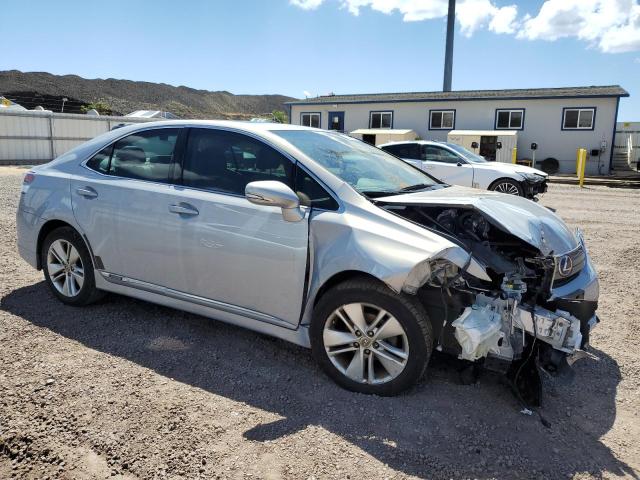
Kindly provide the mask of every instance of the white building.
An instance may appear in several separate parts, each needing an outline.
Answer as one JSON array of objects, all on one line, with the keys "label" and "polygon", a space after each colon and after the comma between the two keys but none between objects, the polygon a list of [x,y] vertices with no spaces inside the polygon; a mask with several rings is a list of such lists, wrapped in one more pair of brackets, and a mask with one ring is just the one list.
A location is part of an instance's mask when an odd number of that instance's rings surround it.
[{"label": "white building", "polygon": [[[577,148],[586,148],[589,153],[586,171],[590,174],[607,173],[611,170],[617,113],[620,98],[630,96],[621,86],[592,86],[584,87],[408,93],[395,93],[322,96],[288,103],[290,123],[349,132],[359,129],[412,129],[422,139],[446,141],[450,130],[517,130],[517,159],[532,159],[531,143],[537,143],[536,162],[552,157],[559,161],[560,172],[575,172]],[[481,154],[495,150],[495,137],[486,137],[486,144],[478,146]]]}]

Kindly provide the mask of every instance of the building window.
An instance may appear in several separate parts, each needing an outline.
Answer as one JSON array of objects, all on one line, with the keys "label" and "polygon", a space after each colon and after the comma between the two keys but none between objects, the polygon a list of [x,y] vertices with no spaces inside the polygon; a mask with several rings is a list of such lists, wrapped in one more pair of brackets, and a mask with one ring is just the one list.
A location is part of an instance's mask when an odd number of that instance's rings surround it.
[{"label": "building window", "polygon": [[430,110],[430,117],[429,130],[436,130],[440,129],[445,130],[450,130],[454,129],[455,121],[455,110]]},{"label": "building window", "polygon": [[301,113],[301,125],[309,127],[320,128],[320,124],[321,114],[318,112],[310,112],[306,113]]},{"label": "building window", "polygon": [[393,111],[384,111],[382,112],[370,112],[370,117],[369,128],[392,128],[393,122]]},{"label": "building window", "polygon": [[592,130],[594,128],[595,112],[595,108],[565,108],[563,111],[563,130],[574,129]]},{"label": "building window", "polygon": [[522,130],[524,123],[524,109],[497,109],[496,112],[496,124],[495,128],[499,129]]}]

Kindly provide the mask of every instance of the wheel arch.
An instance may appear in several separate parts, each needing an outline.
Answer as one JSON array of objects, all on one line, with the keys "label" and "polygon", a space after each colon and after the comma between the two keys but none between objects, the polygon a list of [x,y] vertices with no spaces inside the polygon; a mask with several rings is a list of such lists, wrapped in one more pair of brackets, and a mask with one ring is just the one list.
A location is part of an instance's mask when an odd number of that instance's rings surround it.
[{"label": "wheel arch", "polygon": [[42,257],[41,253],[43,243],[48,234],[59,228],[66,227],[72,228],[82,239],[89,252],[94,269],[95,267],[95,261],[93,252],[87,238],[73,225],[63,220],[57,219],[50,219],[43,224],[38,233],[36,255],[37,253],[37,269],[41,270],[43,267]]},{"label": "wheel arch", "polygon": [[514,178],[509,176],[501,176],[490,183],[488,190],[494,190],[495,185],[505,180],[508,180],[517,184],[519,187],[522,193],[524,193],[524,185],[521,179]]},{"label": "wheel arch", "polygon": [[358,277],[367,278],[374,280],[377,282],[390,288],[386,283],[379,278],[369,273],[358,270],[347,270],[336,273],[325,281],[318,289],[312,301],[314,309],[319,301],[330,289],[339,284]]}]

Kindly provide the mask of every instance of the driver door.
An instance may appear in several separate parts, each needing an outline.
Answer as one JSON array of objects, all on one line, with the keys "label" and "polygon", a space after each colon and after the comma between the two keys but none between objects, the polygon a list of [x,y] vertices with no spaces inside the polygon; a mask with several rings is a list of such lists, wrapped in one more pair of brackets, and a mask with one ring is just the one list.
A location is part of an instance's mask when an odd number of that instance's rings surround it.
[{"label": "driver door", "polygon": [[444,182],[449,184],[470,187],[472,187],[474,171],[472,166],[463,159],[452,152],[443,148],[432,145],[423,145],[424,170],[435,177]]},{"label": "driver door", "polygon": [[293,186],[294,165],[289,159],[261,141],[237,132],[210,128],[191,128],[189,134],[182,169],[182,186],[175,186],[173,203],[181,208],[172,212],[172,205],[165,205],[166,214],[175,224],[175,254],[179,259],[179,267],[184,283],[184,292],[212,301],[222,309],[261,321],[298,325],[304,293],[308,250],[309,218],[308,211],[303,220],[293,223],[284,219],[280,208],[250,203],[244,196],[245,186],[252,181],[275,180]]}]

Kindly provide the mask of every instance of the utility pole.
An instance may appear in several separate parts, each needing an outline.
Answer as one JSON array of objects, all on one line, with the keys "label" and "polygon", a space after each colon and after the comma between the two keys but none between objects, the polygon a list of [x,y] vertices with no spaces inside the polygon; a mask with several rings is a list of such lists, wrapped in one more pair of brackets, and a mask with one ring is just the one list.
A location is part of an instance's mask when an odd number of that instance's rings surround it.
[{"label": "utility pole", "polygon": [[449,0],[448,5],[447,28],[444,72],[443,91],[447,92],[451,91],[452,81],[453,51],[454,38],[455,20],[455,0]]},{"label": "utility pole", "polygon": [[69,101],[68,100],[68,98],[64,97],[62,100],[61,114],[62,112],[63,114],[65,102]]}]

